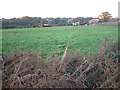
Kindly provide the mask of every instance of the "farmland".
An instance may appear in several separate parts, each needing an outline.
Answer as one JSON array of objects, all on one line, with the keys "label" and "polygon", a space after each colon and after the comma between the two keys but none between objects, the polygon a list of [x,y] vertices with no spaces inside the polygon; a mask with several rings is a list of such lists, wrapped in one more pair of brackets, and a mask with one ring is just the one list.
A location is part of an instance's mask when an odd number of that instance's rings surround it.
[{"label": "farmland", "polygon": [[3,54],[7,55],[8,54],[13,50],[26,51],[26,50],[35,51],[40,53],[42,51],[44,55],[44,57],[48,56],[51,52],[53,54],[58,50],[60,50],[60,55],[62,55],[64,51],[66,46],[70,46],[69,47],[70,52],[76,51],[80,51],[84,53],[93,52],[97,52],[97,50],[101,42],[107,39],[111,39],[115,42],[118,38],[118,27],[116,26],[107,26],[95,25],[91,25],[89,26],[62,26],[56,27],[38,28],[32,28],[14,29],[3,29],[2,34],[2,48]]},{"label": "farmland", "polygon": [[[3,54],[4,60],[2,64],[5,67],[2,72],[2,81],[3,79],[2,87],[5,88],[112,88],[110,87],[115,88],[119,87],[119,77],[120,73],[118,71],[120,65],[118,61],[119,61],[119,56],[120,54],[118,50],[118,45],[117,38],[118,40],[117,26],[100,26],[94,25],[96,26],[90,25],[92,26],[64,26],[58,27],[36,28],[13,29],[11,29],[3,30]],[[64,51],[66,51],[66,46],[69,46],[68,51],[69,49],[70,53],[69,52],[65,54]],[[54,53],[58,53],[60,50],[59,57]],[[53,57],[52,58],[50,53],[52,53]],[[17,50],[19,50],[14,52],[15,48]],[[37,51],[35,52],[30,52],[28,51]],[[75,52],[77,51],[81,50],[80,51],[82,52]],[[62,59],[58,58],[62,56]],[[50,55],[48,58],[49,53]]]}]

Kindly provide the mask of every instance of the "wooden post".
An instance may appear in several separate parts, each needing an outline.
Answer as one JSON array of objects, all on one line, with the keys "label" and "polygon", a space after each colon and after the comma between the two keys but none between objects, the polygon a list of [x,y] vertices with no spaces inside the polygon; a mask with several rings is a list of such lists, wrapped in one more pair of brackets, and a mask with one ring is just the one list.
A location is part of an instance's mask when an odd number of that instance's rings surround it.
[{"label": "wooden post", "polygon": [[67,46],[62,57],[62,62],[64,60],[67,54],[68,50],[68,46]]}]

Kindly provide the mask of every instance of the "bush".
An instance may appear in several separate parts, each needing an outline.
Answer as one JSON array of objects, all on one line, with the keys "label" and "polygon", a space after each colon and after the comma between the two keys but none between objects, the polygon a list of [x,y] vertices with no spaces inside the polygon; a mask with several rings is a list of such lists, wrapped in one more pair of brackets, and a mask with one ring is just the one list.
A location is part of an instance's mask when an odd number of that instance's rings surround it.
[{"label": "bush", "polygon": [[3,81],[2,87],[5,88],[120,88],[119,84],[120,82],[119,77],[120,73],[118,71],[119,61],[118,63],[118,58],[120,55],[120,53],[118,51],[118,45],[117,43],[113,43],[109,41],[107,42],[103,42],[100,47],[98,51],[98,55],[93,57],[94,58],[87,58],[82,55],[83,54],[79,52],[75,52],[74,55],[70,54],[69,51],[68,51],[64,60],[60,60],[59,58],[54,58],[50,57],[47,59],[43,59],[40,54],[36,53],[33,53],[29,51],[27,52],[13,52],[8,56],[3,56],[4,61],[3,65],[4,65],[3,73],[2,77]]}]

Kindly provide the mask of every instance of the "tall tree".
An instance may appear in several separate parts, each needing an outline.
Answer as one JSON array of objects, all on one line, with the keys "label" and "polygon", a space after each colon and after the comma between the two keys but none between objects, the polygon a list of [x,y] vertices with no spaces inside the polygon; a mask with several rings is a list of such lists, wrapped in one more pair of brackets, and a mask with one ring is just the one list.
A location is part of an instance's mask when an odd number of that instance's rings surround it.
[{"label": "tall tree", "polygon": [[113,17],[111,15],[108,11],[104,12],[101,12],[103,13],[98,16],[100,21],[102,22],[106,22]]}]

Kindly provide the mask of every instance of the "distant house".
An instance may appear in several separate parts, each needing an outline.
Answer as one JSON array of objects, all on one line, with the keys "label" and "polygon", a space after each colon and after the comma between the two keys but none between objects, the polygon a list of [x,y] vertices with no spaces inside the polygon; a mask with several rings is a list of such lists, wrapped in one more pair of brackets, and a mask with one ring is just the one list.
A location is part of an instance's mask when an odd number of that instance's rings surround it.
[{"label": "distant house", "polygon": [[83,25],[83,23],[79,21],[79,22],[72,23],[73,26],[76,26]]},{"label": "distant house", "polygon": [[91,19],[90,21],[89,19],[89,24],[97,24],[99,21],[99,19]]},{"label": "distant house", "polygon": [[120,22],[120,18],[113,18],[108,21],[109,22]]}]

